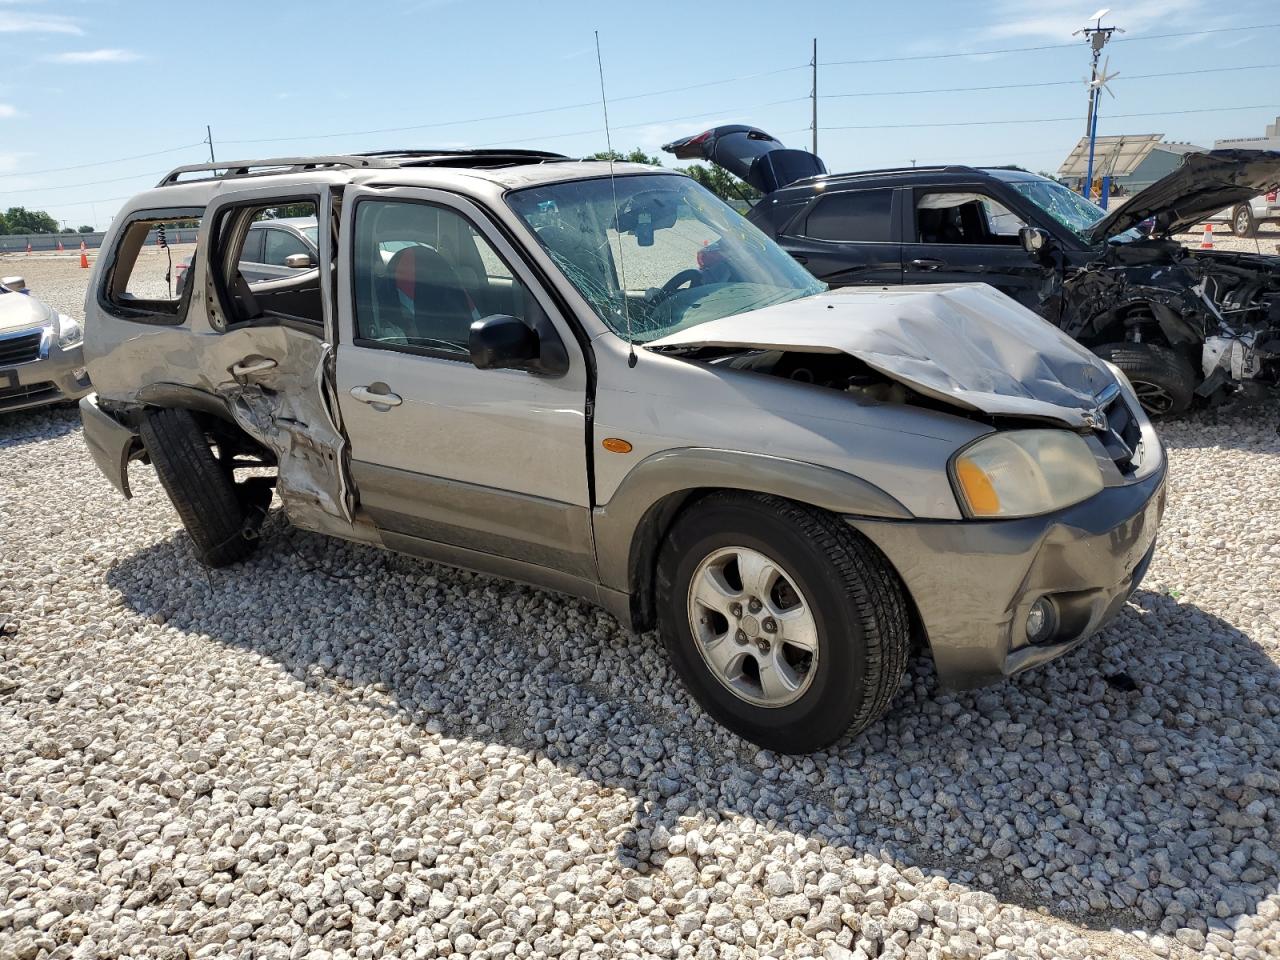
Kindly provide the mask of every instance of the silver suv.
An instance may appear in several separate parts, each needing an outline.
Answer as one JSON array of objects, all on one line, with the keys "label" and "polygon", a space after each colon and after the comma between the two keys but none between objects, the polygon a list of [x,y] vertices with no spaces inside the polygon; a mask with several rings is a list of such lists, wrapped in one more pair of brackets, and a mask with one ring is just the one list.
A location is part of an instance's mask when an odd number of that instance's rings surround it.
[{"label": "silver suv", "polygon": [[1233,234],[1242,237],[1255,237],[1261,224],[1271,222],[1280,222],[1280,193],[1274,189],[1265,194],[1255,197],[1250,200],[1225,209],[1209,219],[1214,222],[1226,222],[1231,228]]},{"label": "silver suv", "polygon": [[[988,285],[827,290],[771,241],[689,177],[644,166],[573,161],[553,154],[505,150],[296,158],[179,170],[126,205],[110,230],[88,294],[86,351],[97,394],[82,402],[86,441],[101,470],[127,498],[131,460],[152,463],[204,564],[223,565],[245,557],[274,495],[293,525],[565,592],[600,603],[637,632],[657,627],[678,674],[712,716],[752,741],[785,752],[811,751],[874,722],[895,695],[914,641],[927,645],[943,683],[958,688],[990,683],[1066,653],[1115,615],[1147,570],[1166,496],[1164,451],[1123,375]],[[296,277],[250,286],[239,273],[240,249],[261,211],[306,201],[319,213],[318,267]],[[182,296],[148,301],[126,295],[142,241],[165,218],[199,219],[198,253]]]}]

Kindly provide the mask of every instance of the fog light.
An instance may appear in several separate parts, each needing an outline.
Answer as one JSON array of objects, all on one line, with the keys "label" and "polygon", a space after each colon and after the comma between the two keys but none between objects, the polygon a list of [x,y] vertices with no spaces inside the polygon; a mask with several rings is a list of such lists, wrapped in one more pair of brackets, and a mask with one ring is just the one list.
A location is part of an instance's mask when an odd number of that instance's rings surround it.
[{"label": "fog light", "polygon": [[1050,638],[1057,628],[1057,617],[1055,608],[1051,600],[1046,597],[1040,597],[1031,607],[1026,619],[1026,631],[1028,642],[1032,644],[1040,643]]}]

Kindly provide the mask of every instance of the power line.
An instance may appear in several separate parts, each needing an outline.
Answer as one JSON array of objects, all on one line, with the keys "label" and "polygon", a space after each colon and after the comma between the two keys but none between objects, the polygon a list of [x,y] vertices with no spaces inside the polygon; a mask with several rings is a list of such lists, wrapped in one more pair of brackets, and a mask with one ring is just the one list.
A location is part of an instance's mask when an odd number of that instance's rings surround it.
[{"label": "power line", "polygon": [[[1004,125],[1064,122],[1079,122],[1079,115],[1067,117],[1002,119],[895,124],[853,125],[831,126],[823,129],[832,130],[907,129],[916,128]],[[1107,119],[1154,117],[1260,109],[1276,109],[1278,105],[1274,104],[1255,105],[1119,114],[1109,114]]]},{"label": "power line", "polygon": [[73,184],[62,184],[24,189],[0,191],[0,196],[20,194],[47,192],[70,189],[76,189],[87,186],[122,182],[130,180],[140,179],[144,177],[155,178],[162,176],[169,171],[165,170],[156,172],[134,174],[120,177],[93,181],[85,181]]},{"label": "power line", "polygon": [[[1055,86],[1079,86],[1083,81],[1076,79],[1070,80],[1048,81],[977,86],[885,91],[869,91],[823,95],[822,99],[864,98],[884,96],[970,92],[1048,87]],[[1280,64],[1260,64],[1254,65],[1212,68],[1126,76],[1122,75],[1116,78],[1119,82],[1130,80],[1179,77],[1202,74],[1237,71],[1280,68]]]},{"label": "power line", "polygon": [[[596,101],[584,101],[545,108],[463,119],[387,128],[271,138],[228,140],[220,142],[234,144],[247,144],[303,141],[363,136],[466,125],[492,121],[542,115],[597,106]],[[624,102],[761,78],[809,68],[808,64],[796,66],[653,91],[614,98],[613,103]]]},{"label": "power line", "polygon": [[[1015,53],[1035,52],[1059,49],[1079,49],[1081,44],[1077,42],[973,51],[834,61],[825,62],[823,66],[839,66],[937,60]],[[1139,42],[1163,39],[1194,37],[1211,34],[1280,27],[1280,22],[1245,26],[1218,28],[1177,33],[1153,34],[1115,39],[1115,42]]]},{"label": "power line", "polygon": [[32,171],[24,171],[0,174],[0,178],[8,178],[26,176],[36,176],[51,173],[83,169],[174,153],[202,146],[204,142],[200,142],[132,156],[75,165]]}]

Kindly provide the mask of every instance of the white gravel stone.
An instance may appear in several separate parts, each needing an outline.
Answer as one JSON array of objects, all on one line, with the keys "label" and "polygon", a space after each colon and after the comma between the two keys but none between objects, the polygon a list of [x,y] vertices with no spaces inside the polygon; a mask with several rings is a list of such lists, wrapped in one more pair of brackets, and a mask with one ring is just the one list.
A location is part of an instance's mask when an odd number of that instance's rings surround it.
[{"label": "white gravel stone", "polygon": [[261,550],[244,565],[207,574],[198,567],[150,468],[133,465],[134,500],[124,502],[93,469],[72,411],[0,415],[0,957],[149,956],[376,957],[381,948],[400,956],[751,957],[1269,957],[1280,934],[1280,421],[1270,408],[1204,413],[1161,427],[1171,458],[1170,500],[1155,560],[1143,586],[1111,626],[1062,660],[983,691],[941,694],[926,660],[916,660],[886,720],[839,749],[798,759],[759,751],[716,726],[681,691],[654,636],[630,637],[604,612],[569,599],[291,530],[273,515]]}]

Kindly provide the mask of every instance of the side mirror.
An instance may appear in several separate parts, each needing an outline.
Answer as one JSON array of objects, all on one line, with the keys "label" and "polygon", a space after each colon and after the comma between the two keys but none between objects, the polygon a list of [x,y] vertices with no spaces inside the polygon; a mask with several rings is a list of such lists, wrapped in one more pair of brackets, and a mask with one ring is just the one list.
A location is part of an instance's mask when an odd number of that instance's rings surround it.
[{"label": "side mirror", "polygon": [[316,265],[313,259],[308,253],[296,253],[286,257],[284,263],[285,267],[292,269],[308,269]]},{"label": "side mirror", "polygon": [[1019,240],[1024,250],[1029,254],[1036,255],[1046,248],[1050,241],[1050,236],[1044,229],[1036,227],[1021,227],[1019,231]]},{"label": "side mirror", "polygon": [[16,276],[7,276],[0,279],[0,285],[11,291],[20,293],[26,291],[26,283],[24,277]]},{"label": "side mirror", "polygon": [[522,367],[538,359],[540,354],[539,335],[521,320],[513,316],[499,314],[480,319],[471,324],[469,338],[470,357],[473,365],[480,369],[502,369]]}]

